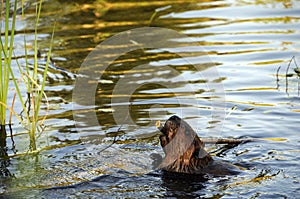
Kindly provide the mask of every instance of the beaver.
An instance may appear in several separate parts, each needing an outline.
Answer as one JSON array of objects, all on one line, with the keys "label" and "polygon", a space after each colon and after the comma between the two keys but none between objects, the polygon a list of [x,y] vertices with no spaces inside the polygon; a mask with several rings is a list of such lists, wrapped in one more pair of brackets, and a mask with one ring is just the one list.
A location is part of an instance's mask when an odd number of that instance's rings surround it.
[{"label": "beaver", "polygon": [[160,143],[164,150],[165,156],[158,167],[164,171],[190,174],[211,175],[215,176],[234,175],[240,173],[239,168],[232,164],[228,163],[224,161],[214,159],[208,154],[204,148],[204,143],[200,139],[196,133],[191,127],[191,126],[178,116],[174,115],[168,119],[162,127],[159,127],[159,129],[162,133],[159,138],[160,139]]}]

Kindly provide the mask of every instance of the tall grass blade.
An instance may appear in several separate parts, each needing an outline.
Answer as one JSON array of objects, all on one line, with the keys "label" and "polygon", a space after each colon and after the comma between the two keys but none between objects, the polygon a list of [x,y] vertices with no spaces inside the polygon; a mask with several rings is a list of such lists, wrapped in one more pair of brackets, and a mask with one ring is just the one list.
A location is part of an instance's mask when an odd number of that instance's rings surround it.
[{"label": "tall grass blade", "polygon": [[[48,99],[44,92],[47,76],[48,68],[51,61],[51,55],[54,36],[55,29],[53,29],[50,46],[47,56],[46,64],[42,75],[42,79],[39,79],[38,70],[38,60],[39,56],[38,45],[38,27],[41,14],[43,0],[38,0],[36,6],[36,15],[34,37],[34,42],[33,46],[34,50],[33,70],[30,72],[28,59],[30,59],[26,48],[26,39],[24,35],[25,57],[25,72],[21,66],[17,59],[16,62],[21,74],[22,83],[26,84],[26,88],[28,100],[28,106],[26,106],[26,101],[24,101],[24,92],[20,90],[19,84],[20,84],[16,77],[12,68],[13,52],[14,41],[17,11],[17,5],[18,1],[14,0],[13,13],[10,12],[11,1],[7,0],[5,2],[5,12],[4,23],[1,23],[0,30],[2,30],[2,24],[4,24],[5,31],[4,32],[4,36],[1,37],[0,44],[1,51],[0,56],[1,61],[0,64],[0,125],[6,125],[6,111],[9,110],[10,112],[9,122],[12,122],[11,117],[13,113],[19,121],[20,120],[22,124],[29,128],[30,149],[34,152],[37,148],[36,143],[36,132],[43,121],[41,123],[39,115],[41,109],[41,105],[43,98]],[[13,82],[14,88],[16,92],[14,96],[13,103],[16,98],[14,97],[17,95],[27,119],[25,120],[13,111],[14,105],[10,108],[7,103],[10,81]],[[24,0],[22,0],[22,17],[24,17]],[[1,9],[1,14],[2,12],[3,4],[4,0],[2,0]],[[28,124],[27,126],[24,121]]]},{"label": "tall grass blade", "polygon": [[[7,0],[5,3],[5,25],[4,38],[4,42],[2,41],[3,39],[1,38],[1,51],[0,56],[1,60],[0,77],[1,75],[0,82],[0,100],[3,104],[7,104],[7,100],[9,87],[9,80],[11,72],[11,65],[13,53],[14,36],[15,32],[16,17],[17,5],[17,0],[14,1],[14,4],[12,22],[11,27],[9,27],[10,21],[10,1]],[[6,124],[6,108],[4,105],[0,104],[0,122],[1,126]],[[2,14],[2,7],[1,6],[1,12]],[[3,0],[1,5],[2,6],[3,5]],[[1,28],[1,33],[2,31],[2,26]],[[4,57],[4,62],[3,60]]]}]

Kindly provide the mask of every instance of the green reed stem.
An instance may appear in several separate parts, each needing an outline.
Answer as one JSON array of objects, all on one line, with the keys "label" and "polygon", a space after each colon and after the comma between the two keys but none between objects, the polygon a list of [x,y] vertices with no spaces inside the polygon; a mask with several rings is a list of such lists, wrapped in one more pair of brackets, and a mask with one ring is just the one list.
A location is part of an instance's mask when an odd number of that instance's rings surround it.
[{"label": "green reed stem", "polygon": [[[26,116],[27,124],[30,124],[29,128],[30,150],[36,150],[36,132],[39,126],[39,115],[41,107],[41,103],[45,94],[44,90],[46,82],[48,69],[51,57],[52,46],[54,37],[54,29],[53,29],[50,46],[47,56],[46,66],[43,72],[41,81],[38,78],[38,26],[41,14],[43,0],[37,0],[36,9],[35,31],[34,36],[34,42],[33,46],[34,50],[34,64],[32,73],[29,69],[28,54],[26,47],[26,39],[24,35],[25,55],[25,72],[23,72],[22,68],[17,59],[16,61],[19,69],[23,77],[24,82],[26,85],[27,93],[29,97],[27,106],[19,86],[18,80],[15,77],[14,72],[11,67],[11,64],[13,56],[13,50],[15,29],[17,12],[17,0],[14,1],[14,6],[12,16],[10,13],[10,8],[11,4],[9,0],[5,2],[5,25],[4,38],[1,38],[0,43],[1,52],[0,55],[1,62],[0,63],[0,125],[5,125],[6,119],[6,111],[8,110],[15,113],[7,104],[8,93],[9,89],[9,82],[11,79],[23,109]],[[24,0],[22,0],[22,15],[24,18]],[[1,9],[2,13],[4,1],[2,0]],[[25,125],[26,125],[24,120],[20,122]],[[9,26],[11,21],[11,27]],[[22,118],[18,117],[16,118],[20,119]]]},{"label": "green reed stem", "polygon": [[[5,125],[6,121],[6,106],[2,105],[7,104],[7,100],[9,85],[9,79],[11,72],[11,64],[13,53],[14,36],[15,32],[16,17],[17,5],[17,0],[14,1],[14,6],[13,13],[11,29],[9,26],[10,18],[9,20],[10,14],[10,1],[7,0],[5,3],[6,8],[5,11],[5,26],[4,41],[0,40],[1,44],[0,49],[1,47],[0,59],[1,57],[0,70],[0,90],[1,88],[0,95],[0,100],[4,104],[1,104],[0,105],[0,123],[1,125]],[[1,6],[1,13],[3,7]],[[2,1],[1,5],[3,5],[3,1]]]},{"label": "green reed stem", "polygon": [[[48,69],[51,57],[52,47],[54,36],[54,32],[55,30],[53,28],[49,50],[47,56],[46,64],[43,73],[42,79],[39,81],[38,78],[38,49],[37,40],[39,19],[40,19],[42,5],[43,1],[41,0],[40,0],[38,4],[36,6],[36,16],[37,14],[35,25],[35,30],[34,51],[34,68],[32,78],[33,79],[32,84],[32,90],[33,94],[32,97],[33,109],[32,114],[33,112],[32,121],[30,135],[30,139],[32,143],[35,143],[35,133],[38,128],[39,122],[39,113],[41,109],[41,104],[43,97],[45,85],[46,82]],[[36,146],[32,146],[32,150],[33,148],[35,151]],[[39,82],[40,86],[35,83]]]},{"label": "green reed stem", "polygon": [[[42,98],[42,90],[38,88],[34,82],[32,82],[32,86],[30,87],[35,88],[31,91],[33,91],[32,99],[33,109],[32,114],[33,112],[32,120],[30,137],[33,139],[33,137],[35,134],[37,128],[38,122],[38,116],[40,108],[40,106]],[[38,33],[38,25],[40,17],[42,4],[42,0],[40,0],[38,4],[36,4],[36,20],[35,24],[34,49],[34,67],[33,71],[32,78],[34,81],[38,82],[38,46],[37,42],[38,38],[37,39]],[[45,72],[47,72],[46,70],[45,68]],[[42,80],[42,82],[44,81],[46,80]]]}]

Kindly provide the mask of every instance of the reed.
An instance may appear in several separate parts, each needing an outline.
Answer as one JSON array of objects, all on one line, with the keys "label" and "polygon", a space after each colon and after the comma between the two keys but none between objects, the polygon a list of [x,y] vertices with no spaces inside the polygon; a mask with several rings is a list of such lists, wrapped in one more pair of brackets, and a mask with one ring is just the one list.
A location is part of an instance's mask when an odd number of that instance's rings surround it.
[{"label": "reed", "polygon": [[[50,63],[53,39],[54,35],[54,28],[53,30],[51,40],[44,70],[41,75],[42,78],[39,77],[38,70],[39,66],[38,62],[39,58],[38,53],[38,26],[41,14],[43,0],[38,0],[35,5],[36,7],[36,14],[33,47],[34,54],[33,59],[33,66],[30,70],[29,63],[32,58],[28,54],[26,47],[27,46],[26,38],[24,35],[25,67],[22,67],[18,60],[15,60],[19,69],[21,75],[20,79],[16,78],[11,66],[12,64],[15,27],[17,12],[17,0],[14,0],[14,6],[13,13],[10,13],[10,1],[6,1],[5,10],[5,35],[3,41],[1,39],[1,50],[0,57],[2,61],[1,64],[0,77],[1,75],[0,84],[0,124],[5,125],[7,120],[6,111],[8,110],[16,116],[28,131],[30,142],[30,150],[37,150],[36,141],[36,135],[37,131],[42,131],[40,127],[43,123],[44,119],[39,116],[43,99],[47,99],[44,90],[46,82],[48,69]],[[7,99],[10,81],[13,81],[14,89],[21,105],[23,110],[22,112],[23,116],[20,117],[14,112],[13,107],[8,106]],[[26,91],[20,89],[19,84],[25,84]],[[22,14],[24,19],[24,10],[23,8],[24,4],[22,0]],[[11,27],[9,25],[11,19]],[[27,93],[26,97],[23,93]],[[2,1],[1,7],[3,4],[3,0]]]},{"label": "reed", "polygon": [[[11,74],[11,66],[13,54],[13,49],[16,19],[17,5],[17,0],[14,1],[14,5],[11,24],[11,28],[9,25],[10,25],[10,8],[11,4],[10,1],[4,1],[2,0],[1,5],[1,14],[2,16],[2,12],[5,8],[4,26],[4,37],[1,37],[0,44],[0,51],[1,49],[0,58],[1,59],[0,66],[0,120],[0,124],[5,126],[6,122],[6,114],[7,106],[6,108],[9,87],[9,83]],[[1,36],[2,34],[3,27],[2,26],[2,22],[0,28],[1,32]],[[5,2],[5,7],[4,6],[3,8],[4,4]]]},{"label": "reed", "polygon": [[[40,79],[38,73],[39,64],[38,63],[39,55],[38,57],[39,52],[38,47],[38,26],[41,14],[43,0],[39,0],[36,5],[36,15],[34,37],[34,42],[33,47],[34,53],[33,68],[31,72],[29,69],[29,58],[26,48],[25,51],[25,62],[26,64],[25,71],[22,73],[25,74],[28,102],[29,105],[26,108],[26,113],[32,115],[27,115],[27,117],[30,117],[29,133],[30,141],[30,146],[32,150],[37,150],[36,141],[36,132],[44,129],[40,128],[43,124],[45,117],[40,117],[41,106],[43,99],[48,99],[44,91],[46,83],[47,77],[48,68],[51,61],[51,56],[52,46],[54,35],[54,28],[53,30],[50,44],[49,45],[49,49],[46,60],[45,67],[42,74]],[[24,38],[24,42],[26,45],[26,38]]]}]

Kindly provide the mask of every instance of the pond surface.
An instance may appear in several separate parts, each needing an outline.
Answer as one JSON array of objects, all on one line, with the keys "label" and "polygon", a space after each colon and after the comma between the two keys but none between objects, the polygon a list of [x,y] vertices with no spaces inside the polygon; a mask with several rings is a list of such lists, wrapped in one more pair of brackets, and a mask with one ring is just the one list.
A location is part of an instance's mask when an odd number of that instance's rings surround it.
[{"label": "pond surface", "polygon": [[[39,46],[42,56],[48,52],[53,26],[55,26],[55,35],[51,66],[49,70],[46,88],[50,111],[43,110],[42,114],[47,115],[44,131],[37,138],[38,152],[29,152],[28,134],[16,119],[12,127],[12,136],[8,136],[6,143],[7,158],[2,158],[1,170],[14,177],[1,177],[1,190],[4,197],[29,198],[231,198],[298,198],[300,191],[300,140],[299,136],[300,106],[299,83],[300,51],[300,2],[295,0],[275,1],[210,0],[201,2],[195,1],[90,1],[86,0],[72,1],[49,0],[44,2],[38,37]],[[157,120],[163,122],[174,114],[179,115],[193,127],[200,137],[229,138],[257,138],[257,142],[249,142],[233,147],[211,144],[206,145],[206,149],[214,156],[241,166],[244,171],[243,175],[203,179],[182,175],[172,176],[153,169],[150,154],[163,153],[158,140],[160,134],[154,125]],[[163,34],[175,45],[166,46],[158,44],[165,38],[150,39],[145,48],[140,47],[130,51],[117,51],[125,48],[122,42],[105,49],[113,48],[95,58],[101,60],[105,57],[116,57],[107,68],[99,67],[94,71],[99,77],[83,85],[74,84],[85,77],[81,70],[90,63],[86,58],[100,43],[126,30],[129,39],[133,34],[134,28],[159,27],[177,32],[181,37]],[[18,17],[16,38],[14,51],[21,64],[24,50],[33,43],[35,8],[33,1],[28,1],[25,18]],[[140,40],[128,39],[134,45],[139,46]],[[39,62],[42,71],[45,64],[42,57]],[[29,45],[24,47],[24,34]],[[21,113],[21,107],[16,106],[16,111]],[[74,97],[75,87],[80,88]],[[145,41],[149,32],[144,32]],[[13,92],[8,97],[12,102]],[[160,47],[150,46],[152,42]],[[89,100],[91,95],[95,102]]]}]

